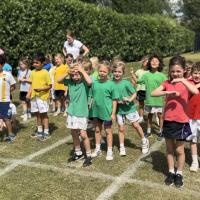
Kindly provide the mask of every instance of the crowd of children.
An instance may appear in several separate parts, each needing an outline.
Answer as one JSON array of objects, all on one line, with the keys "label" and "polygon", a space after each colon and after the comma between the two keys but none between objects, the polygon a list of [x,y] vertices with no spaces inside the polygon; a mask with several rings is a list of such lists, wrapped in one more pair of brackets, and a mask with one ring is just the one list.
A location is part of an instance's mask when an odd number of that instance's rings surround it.
[{"label": "crowd of children", "polygon": [[[74,148],[74,155],[67,161],[71,162],[85,158],[82,166],[88,166],[92,163],[92,159],[102,154],[101,143],[103,129],[106,133],[107,145],[107,149],[106,160],[113,160],[113,122],[118,123],[119,147],[119,152],[120,156],[126,156],[125,131],[125,121],[128,120],[131,125],[139,136],[141,140],[141,147],[143,155],[149,153],[149,138],[153,134],[152,127],[153,113],[159,120],[159,131],[156,132],[158,136],[158,140],[165,138],[166,143],[168,167],[169,171],[165,180],[165,185],[170,185],[175,184],[176,187],[183,187],[183,169],[185,161],[184,145],[185,141],[191,141],[191,150],[192,162],[190,170],[196,172],[199,167],[197,151],[197,144],[200,133],[200,96],[199,92],[200,84],[200,63],[196,63],[186,62],[184,58],[180,56],[175,56],[170,59],[169,64],[169,71],[167,76],[162,72],[163,66],[163,61],[158,55],[154,54],[148,57],[143,57],[141,69],[135,71],[131,70],[132,79],[130,81],[122,78],[125,72],[125,63],[120,59],[114,59],[111,63],[107,61],[99,61],[97,57],[90,58],[85,58],[80,56],[74,61],[72,53],[66,54],[65,60],[62,54],[55,54],[53,66],[50,55],[45,56],[43,53],[37,53],[32,60],[32,65],[34,69],[30,71],[30,64],[28,58],[21,58],[19,62],[19,69],[17,78],[20,85],[19,98],[23,109],[22,117],[24,122],[31,118],[31,113],[35,115],[37,119],[37,131],[31,134],[31,138],[36,138],[42,141],[50,138],[48,113],[49,109],[49,105],[52,105],[52,110],[54,117],[59,116],[63,110],[66,117],[66,127],[71,130]],[[4,54],[0,54],[0,128],[7,127],[8,135],[5,139],[9,142],[13,142],[17,135],[13,133],[11,122],[11,116],[16,114],[15,108],[11,109],[10,99],[11,93],[15,88],[16,83],[11,73],[4,71],[3,67],[6,62],[6,58]],[[91,151],[90,140],[87,133],[88,123],[92,123],[94,128],[95,136],[95,148],[93,152]],[[140,124],[145,122],[144,111],[148,112],[146,120],[147,126],[145,133]],[[174,153],[176,153],[177,159],[177,164],[175,168]],[[81,147],[82,140],[85,150],[85,156]],[[139,108],[139,114],[137,111],[137,101]]]}]

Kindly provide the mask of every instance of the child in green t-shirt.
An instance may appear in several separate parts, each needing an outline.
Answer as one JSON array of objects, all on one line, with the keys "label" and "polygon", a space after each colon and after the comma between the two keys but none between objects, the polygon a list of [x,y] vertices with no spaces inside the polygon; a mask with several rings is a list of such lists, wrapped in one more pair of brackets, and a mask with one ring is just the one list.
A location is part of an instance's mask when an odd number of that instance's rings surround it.
[{"label": "child in green t-shirt", "polygon": [[136,86],[137,94],[137,98],[136,99],[138,100],[139,104],[139,117],[140,115],[139,123],[144,122],[144,117],[143,119],[144,113],[144,105],[146,104],[144,104],[146,92],[145,85],[143,84],[138,84],[136,85],[137,79],[140,79],[147,71],[147,70],[148,56],[144,56],[141,61],[142,63],[140,70],[139,68],[134,74],[134,72],[132,69],[131,72],[132,80],[131,80],[134,86]]},{"label": "child in green t-shirt", "polygon": [[70,71],[70,79],[65,79],[67,75],[67,74],[63,75],[59,80],[59,82],[64,82],[64,85],[68,86],[69,98],[69,104],[67,110],[68,115],[67,116],[67,128],[71,129],[71,133],[73,140],[75,151],[73,156],[69,159],[67,160],[70,162],[82,159],[83,158],[83,154],[81,150],[80,144],[79,133],[83,141],[86,152],[86,157],[83,166],[88,166],[93,163],[92,162],[91,154],[90,141],[87,134],[87,129],[88,115],[89,114],[88,110],[87,93],[88,89],[88,85],[92,85],[92,81],[91,79],[80,64],[75,63],[71,66]]},{"label": "child in green t-shirt", "polygon": [[136,130],[142,141],[142,152],[143,154],[148,153],[149,149],[149,141],[148,139],[144,137],[144,133],[139,123],[139,116],[138,112],[137,112],[133,101],[136,97],[136,90],[128,80],[122,80],[122,77],[124,73],[125,69],[125,65],[122,61],[120,62],[115,62],[113,66],[113,73],[114,77],[115,89],[118,93],[119,97],[117,103],[117,119],[119,136],[120,148],[120,155],[122,156],[126,156],[125,145],[124,147],[125,127],[125,119],[129,120],[135,130]]},{"label": "child in green t-shirt", "polygon": [[[161,132],[163,123],[162,115],[163,109],[164,101],[163,97],[155,97],[151,96],[151,92],[155,89],[161,85],[161,83],[167,79],[165,75],[166,74],[161,73],[161,72],[163,68],[163,62],[161,58],[158,55],[154,54],[149,58],[149,60],[147,66],[147,70],[150,70],[142,76],[137,82],[137,83],[141,84],[141,83],[145,84],[146,90],[145,106],[145,110],[148,114],[147,125],[147,135],[145,136],[149,136],[151,135],[151,131],[153,114],[156,113],[159,119],[160,132]],[[162,138],[158,137],[158,141],[159,140]]]},{"label": "child in green t-shirt", "polygon": [[104,124],[104,129],[106,133],[107,137],[107,153],[106,160],[113,160],[112,143],[113,143],[112,126],[112,120],[115,120],[117,101],[116,102],[117,97],[116,93],[114,90],[114,85],[113,81],[109,80],[108,76],[110,71],[110,63],[106,61],[100,63],[98,69],[99,79],[95,80],[92,85],[92,95],[93,99],[92,106],[90,112],[90,116],[95,120],[93,120],[95,128],[95,133],[96,147],[94,152],[91,157],[95,157],[101,154],[100,144],[101,138],[101,133],[102,127]]}]

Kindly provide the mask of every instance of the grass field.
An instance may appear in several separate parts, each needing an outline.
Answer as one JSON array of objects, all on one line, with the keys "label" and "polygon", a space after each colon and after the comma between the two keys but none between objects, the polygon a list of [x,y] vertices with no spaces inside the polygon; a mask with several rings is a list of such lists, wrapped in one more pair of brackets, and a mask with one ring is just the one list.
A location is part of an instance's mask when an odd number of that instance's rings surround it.
[{"label": "grass field", "polygon": [[[106,146],[103,146],[103,155],[93,160],[93,164],[86,168],[81,167],[82,163],[78,162],[71,165],[67,164],[67,160],[70,156],[72,152],[73,146],[69,130],[65,129],[65,118],[61,115],[57,117],[50,116],[50,127],[52,134],[49,140],[42,142],[30,138],[30,133],[34,132],[35,124],[35,118],[30,119],[27,123],[21,122],[19,116],[22,107],[18,106],[17,139],[11,144],[0,142],[0,199],[5,200],[15,200],[30,199],[36,200],[40,199],[61,200],[71,199],[104,200],[108,199],[117,200],[128,199],[145,200],[150,199],[161,200],[180,200],[200,200],[200,171],[192,174],[189,170],[189,166],[191,162],[189,144],[186,144],[186,163],[184,173],[184,188],[180,189],[165,186],[163,182],[167,168],[165,153],[165,145],[164,141],[158,142],[155,136],[150,138],[151,150],[148,155],[141,155],[140,140],[131,127],[127,124],[126,138],[125,143],[127,150],[127,157],[120,157],[118,150],[118,138],[116,125],[114,125],[114,161],[105,161]],[[187,54],[186,57],[195,61],[200,60],[200,54]],[[14,94],[14,102],[19,105],[17,90]],[[94,134],[90,132],[92,147],[94,149]],[[129,66],[133,65],[138,67],[138,63],[128,64],[126,76],[128,76]],[[158,130],[157,124],[154,124],[154,132]],[[145,123],[143,125],[145,130]]]}]

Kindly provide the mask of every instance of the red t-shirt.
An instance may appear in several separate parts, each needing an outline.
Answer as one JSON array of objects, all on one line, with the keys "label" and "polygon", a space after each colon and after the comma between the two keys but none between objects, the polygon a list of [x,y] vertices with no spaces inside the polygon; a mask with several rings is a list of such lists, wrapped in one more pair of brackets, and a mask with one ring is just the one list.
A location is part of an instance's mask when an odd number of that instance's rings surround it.
[{"label": "red t-shirt", "polygon": [[188,101],[190,93],[189,92],[185,85],[182,82],[174,83],[172,85],[171,81],[167,80],[162,83],[162,87],[163,86],[165,91],[176,91],[180,93],[180,96],[173,96],[175,97],[170,96],[166,96],[166,102],[164,110],[164,120],[170,121],[174,121],[182,123],[185,123],[189,121],[188,110]]},{"label": "red t-shirt", "polygon": [[[188,109],[189,118],[195,120],[200,120],[200,87],[199,90],[199,94],[194,95],[193,94],[189,100],[189,111]],[[195,84],[198,84],[194,82],[192,82]]]}]

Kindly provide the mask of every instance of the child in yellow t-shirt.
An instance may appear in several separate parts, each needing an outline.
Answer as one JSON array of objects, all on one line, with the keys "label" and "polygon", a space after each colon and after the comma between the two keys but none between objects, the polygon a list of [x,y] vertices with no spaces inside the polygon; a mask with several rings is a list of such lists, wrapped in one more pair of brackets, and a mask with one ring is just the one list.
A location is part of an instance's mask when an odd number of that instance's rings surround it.
[{"label": "child in yellow t-shirt", "polygon": [[[30,81],[31,85],[27,95],[27,99],[31,99],[31,112],[35,113],[37,117],[37,132],[31,135],[33,138],[37,138],[41,140],[45,140],[49,138],[49,124],[48,113],[47,115],[49,104],[48,106],[49,90],[50,90],[52,85],[51,80],[49,74],[47,70],[43,69],[43,64],[45,60],[45,57],[43,53],[37,53],[34,57],[33,61],[33,65],[35,68],[31,73],[30,77]],[[43,129],[44,126],[44,131]]]}]

